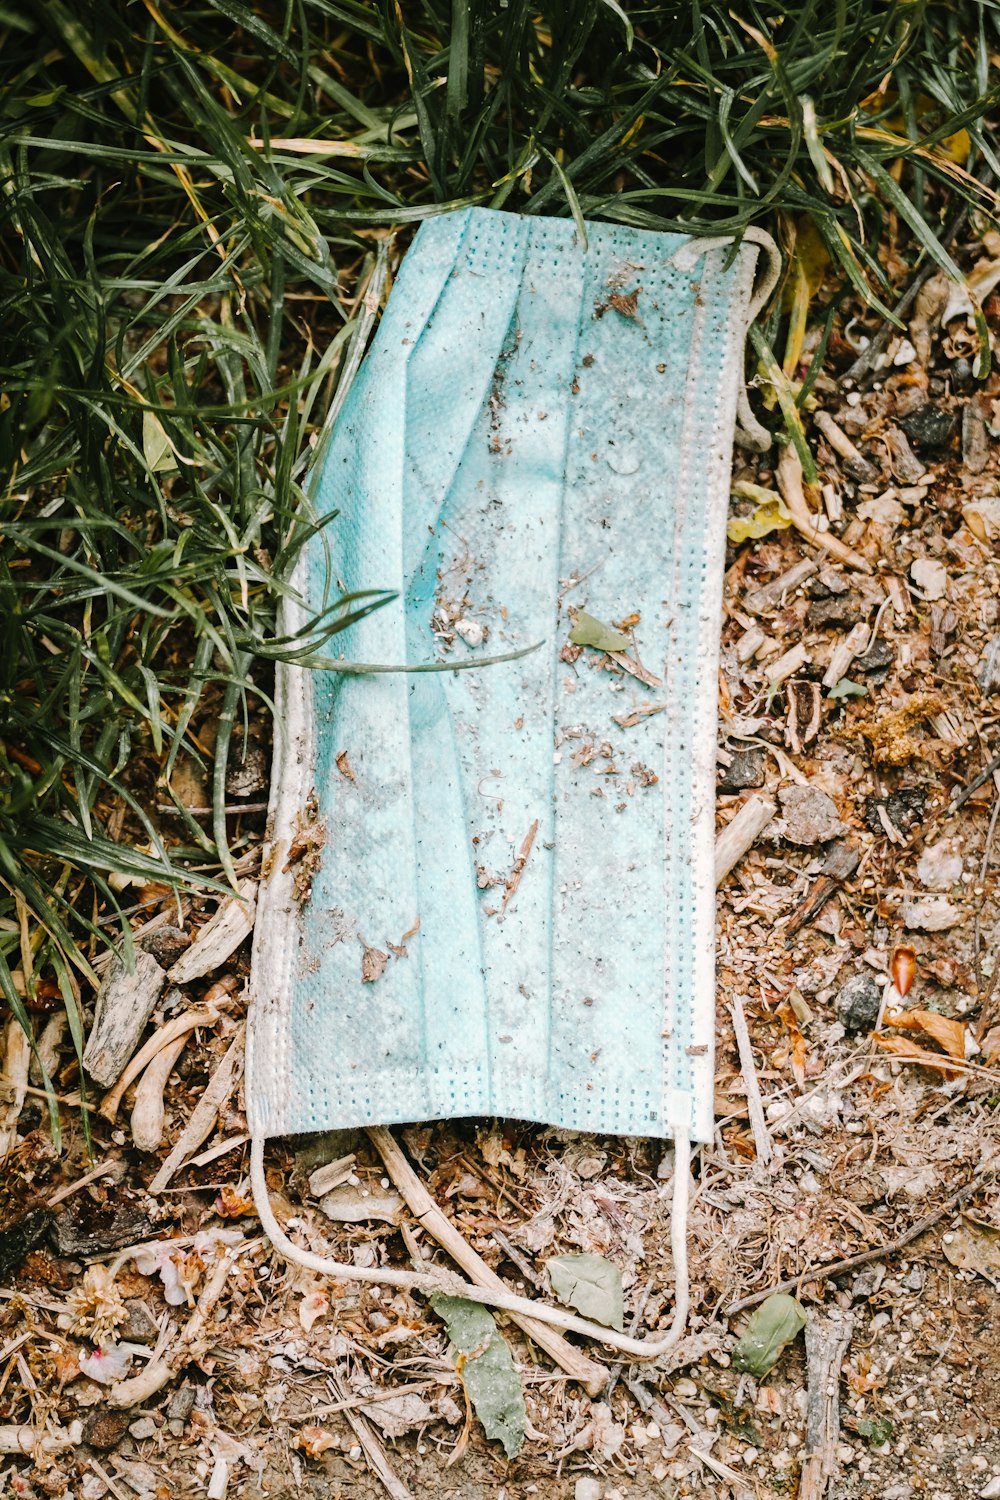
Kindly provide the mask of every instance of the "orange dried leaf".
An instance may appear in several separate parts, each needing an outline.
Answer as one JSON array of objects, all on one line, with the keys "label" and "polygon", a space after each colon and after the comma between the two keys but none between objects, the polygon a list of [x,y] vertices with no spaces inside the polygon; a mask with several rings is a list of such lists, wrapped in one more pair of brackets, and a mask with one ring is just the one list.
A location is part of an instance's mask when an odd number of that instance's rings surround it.
[{"label": "orange dried leaf", "polygon": [[337,1440],[332,1433],[318,1426],[306,1426],[299,1430],[294,1444],[309,1458],[317,1457],[330,1448],[338,1446]]},{"label": "orange dried leaf", "polygon": [[790,1004],[786,1002],[777,1008],[777,1014],[785,1026],[790,1040],[790,1064],[795,1081],[800,1087],[804,1086],[806,1075],[806,1063],[807,1051],[805,1038],[799,1026],[795,1012]]},{"label": "orange dried leaf", "polygon": [[964,1061],[965,1055],[965,1028],[964,1023],[928,1010],[913,1009],[906,1011],[889,1013],[886,1017],[887,1023],[897,1028],[924,1032],[926,1036],[935,1041],[951,1056]]}]

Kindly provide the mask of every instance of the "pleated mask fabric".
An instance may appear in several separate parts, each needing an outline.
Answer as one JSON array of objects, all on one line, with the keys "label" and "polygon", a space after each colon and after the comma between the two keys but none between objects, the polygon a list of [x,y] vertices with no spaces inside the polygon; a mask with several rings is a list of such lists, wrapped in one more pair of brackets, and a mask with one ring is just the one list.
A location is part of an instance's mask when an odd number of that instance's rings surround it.
[{"label": "pleated mask fabric", "polygon": [[[447,1117],[497,1115],[604,1133],[712,1139],[714,1003],[714,785],[718,648],[730,461],[758,248],[590,223],[586,249],[573,223],[472,208],[426,220],[405,257],[374,340],[339,415],[311,497],[318,517],[338,513],[305,548],[294,582],[312,611],[343,590],[392,588],[396,598],[333,639],[346,662],[448,669],[366,675],[280,666],[270,831],[255,928],[247,1065],[249,1122],[255,1137]],[[625,634],[629,649],[607,652],[603,626]],[[307,612],[290,605],[284,627],[297,629]]]}]

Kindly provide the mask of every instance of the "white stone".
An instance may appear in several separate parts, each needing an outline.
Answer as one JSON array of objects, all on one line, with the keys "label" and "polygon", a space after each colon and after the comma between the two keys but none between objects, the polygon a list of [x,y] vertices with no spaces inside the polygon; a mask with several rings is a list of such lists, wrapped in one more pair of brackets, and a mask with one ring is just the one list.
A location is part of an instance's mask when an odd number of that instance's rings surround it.
[{"label": "white stone", "polygon": [[944,598],[947,592],[948,578],[947,571],[943,564],[932,558],[919,558],[911,565],[910,576],[915,586],[926,601],[932,602]]}]

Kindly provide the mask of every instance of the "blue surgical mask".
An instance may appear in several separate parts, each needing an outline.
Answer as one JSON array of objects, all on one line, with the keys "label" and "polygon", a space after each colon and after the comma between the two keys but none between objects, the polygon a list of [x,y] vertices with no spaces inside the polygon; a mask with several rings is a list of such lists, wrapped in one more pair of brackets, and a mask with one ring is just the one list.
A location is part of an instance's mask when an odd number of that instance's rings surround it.
[{"label": "blue surgical mask", "polygon": [[[346,661],[447,669],[367,676],[280,666],[272,826],[255,927],[247,1105],[255,1137],[459,1116],[499,1115],[604,1133],[712,1139],[714,1000],[714,787],[717,674],[729,470],[759,248],[590,223],[586,248],[571,221],[469,209],[427,220],[406,256],[374,341],[341,409],[312,499],[318,515],[338,514],[308,546],[295,580],[311,611],[344,590],[391,588],[397,597],[335,638]],[[306,615],[294,606],[285,621],[293,629]]]}]

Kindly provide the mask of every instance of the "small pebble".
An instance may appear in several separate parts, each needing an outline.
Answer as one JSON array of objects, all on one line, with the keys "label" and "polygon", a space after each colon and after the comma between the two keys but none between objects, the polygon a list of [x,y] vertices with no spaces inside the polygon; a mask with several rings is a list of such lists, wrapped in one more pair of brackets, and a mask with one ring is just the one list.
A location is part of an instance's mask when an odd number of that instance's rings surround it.
[{"label": "small pebble", "polygon": [[882,995],[882,988],[870,975],[858,974],[848,979],[838,992],[834,1003],[838,1019],[848,1032],[866,1032],[871,1030],[877,1021]]},{"label": "small pebble", "polygon": [[601,1500],[602,1492],[602,1485],[599,1480],[591,1476],[583,1476],[576,1481],[574,1493],[574,1500]]},{"label": "small pebble", "polygon": [[146,1440],[156,1436],[158,1429],[155,1421],[150,1416],[143,1416],[131,1423],[128,1430],[132,1437],[139,1441]]},{"label": "small pebble", "polygon": [[696,1397],[698,1393],[698,1388],[694,1381],[689,1378],[685,1377],[677,1381],[674,1387],[673,1393],[678,1400],[690,1400]]}]

